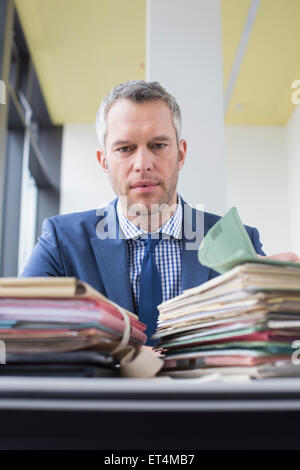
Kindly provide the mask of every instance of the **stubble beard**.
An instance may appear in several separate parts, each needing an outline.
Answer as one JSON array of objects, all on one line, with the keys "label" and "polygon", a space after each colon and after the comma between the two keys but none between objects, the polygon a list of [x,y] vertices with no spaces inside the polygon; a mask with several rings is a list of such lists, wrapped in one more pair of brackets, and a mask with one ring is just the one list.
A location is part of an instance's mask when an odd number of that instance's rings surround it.
[{"label": "stubble beard", "polygon": [[[138,202],[129,195],[131,194],[125,196],[123,204],[124,209],[126,204],[127,218],[133,222],[136,225],[148,231],[154,231],[169,219],[175,213],[177,202],[171,204],[172,199],[177,187],[178,177],[179,172],[178,167],[178,160],[169,184],[167,188],[164,183],[160,182],[160,187],[163,190],[161,195],[153,202],[152,196],[150,193],[149,202],[147,202],[147,195],[144,202]],[[127,192],[130,193],[130,188]],[[161,189],[157,190],[161,192]]]},{"label": "stubble beard", "polygon": [[168,188],[166,188],[164,183],[160,182],[160,187],[164,190],[162,195],[154,202],[138,202],[129,195],[131,190],[128,186],[127,194],[123,192],[118,182],[115,182],[108,166],[108,175],[112,188],[120,200],[122,210],[125,216],[136,225],[146,230],[153,231],[155,230],[168,220],[175,212],[177,204],[177,199],[171,206],[169,205],[172,199],[177,187],[179,172],[179,152],[178,152],[175,169],[174,170]]}]

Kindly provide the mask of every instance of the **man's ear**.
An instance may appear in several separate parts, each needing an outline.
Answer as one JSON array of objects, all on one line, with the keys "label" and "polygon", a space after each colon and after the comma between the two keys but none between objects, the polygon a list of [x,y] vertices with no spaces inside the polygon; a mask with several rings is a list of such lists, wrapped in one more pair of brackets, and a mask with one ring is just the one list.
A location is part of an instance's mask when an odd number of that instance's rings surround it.
[{"label": "man's ear", "polygon": [[97,159],[104,172],[106,173],[108,169],[107,160],[104,154],[104,151],[100,149],[97,149],[96,156],[97,154]]},{"label": "man's ear", "polygon": [[184,164],[186,156],[187,148],[187,143],[185,139],[180,139],[179,144],[178,142],[179,152],[179,170],[181,170]]}]

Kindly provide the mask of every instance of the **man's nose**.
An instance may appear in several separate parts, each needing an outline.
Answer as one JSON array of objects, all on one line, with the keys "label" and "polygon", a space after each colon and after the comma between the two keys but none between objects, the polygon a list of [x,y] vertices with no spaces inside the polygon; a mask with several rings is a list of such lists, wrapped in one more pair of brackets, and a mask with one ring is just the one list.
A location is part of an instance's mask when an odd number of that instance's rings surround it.
[{"label": "man's nose", "polygon": [[151,170],[153,167],[153,156],[149,149],[145,147],[140,147],[142,148],[138,148],[135,154],[134,163],[134,170],[142,172]]}]

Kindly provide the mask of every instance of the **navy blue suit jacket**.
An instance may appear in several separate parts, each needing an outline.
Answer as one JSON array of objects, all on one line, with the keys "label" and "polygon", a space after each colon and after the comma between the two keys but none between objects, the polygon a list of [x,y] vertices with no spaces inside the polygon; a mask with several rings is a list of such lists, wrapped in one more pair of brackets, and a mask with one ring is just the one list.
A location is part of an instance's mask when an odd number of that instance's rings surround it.
[{"label": "navy blue suit jacket", "polygon": [[[121,237],[116,209],[117,198],[105,207],[100,209],[54,216],[44,220],[42,232],[23,272],[21,277],[46,276],[73,276],[87,283],[116,303],[134,313],[134,306],[127,259],[126,242],[125,237]],[[215,271],[199,263],[197,256],[197,249],[208,230],[219,220],[220,216],[211,213],[198,211],[187,204],[181,199],[183,210],[183,232],[181,285],[183,290],[197,286],[218,275]],[[258,254],[265,255],[259,237],[259,233],[256,228],[244,225]],[[193,249],[188,249],[192,240],[197,240]],[[193,232],[198,234],[198,237],[190,238]]]}]

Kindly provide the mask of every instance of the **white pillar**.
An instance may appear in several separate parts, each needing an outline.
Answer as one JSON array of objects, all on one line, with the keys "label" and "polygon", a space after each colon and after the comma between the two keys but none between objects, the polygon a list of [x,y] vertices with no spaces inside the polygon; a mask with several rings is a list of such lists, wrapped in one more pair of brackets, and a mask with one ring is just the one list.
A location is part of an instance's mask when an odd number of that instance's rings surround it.
[{"label": "white pillar", "polygon": [[185,165],[180,175],[178,189],[184,199],[191,204],[205,204],[203,209],[223,215],[225,211],[225,174],[224,147],[225,133],[223,103],[221,26],[221,12],[219,0],[147,0],[147,30],[146,77],[147,81],[157,81],[175,96],[181,108],[183,117],[183,126],[182,137],[186,138],[188,145],[188,151]]}]

